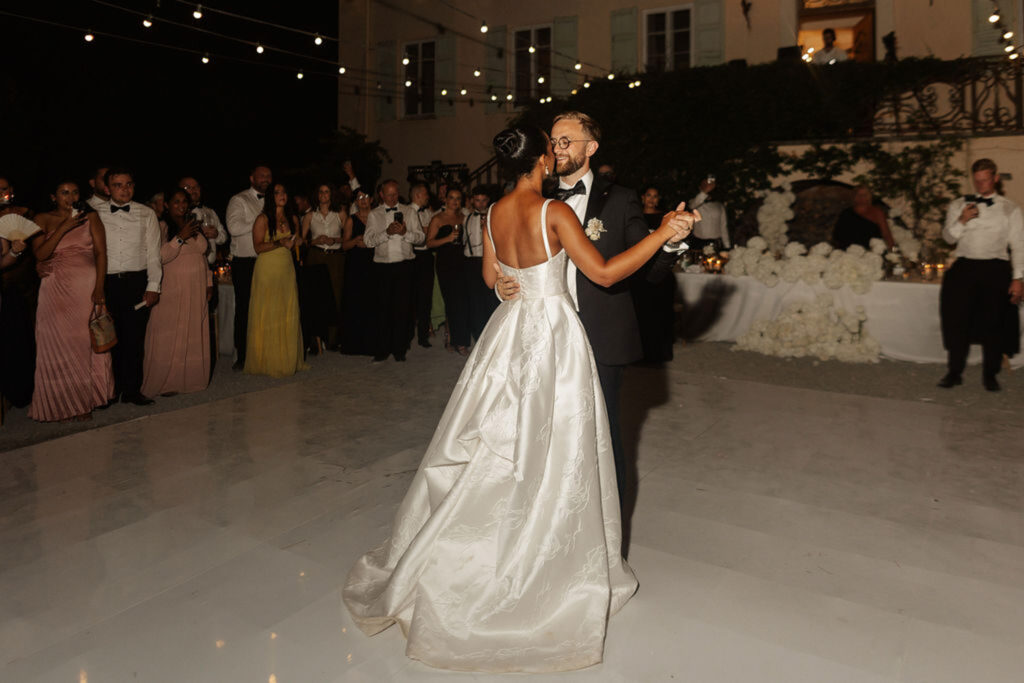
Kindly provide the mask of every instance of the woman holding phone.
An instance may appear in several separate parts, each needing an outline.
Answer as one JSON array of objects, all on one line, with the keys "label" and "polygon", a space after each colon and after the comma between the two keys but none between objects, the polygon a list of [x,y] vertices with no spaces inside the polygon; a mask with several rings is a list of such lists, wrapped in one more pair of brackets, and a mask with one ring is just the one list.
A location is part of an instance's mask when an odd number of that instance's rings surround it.
[{"label": "woman holding phone", "polygon": [[212,274],[207,261],[208,242],[201,229],[201,222],[191,211],[190,199],[185,189],[177,188],[165,194],[165,212],[160,224],[162,237],[161,256],[163,271],[160,302],[152,309],[146,331],[142,394],[148,397],[201,391],[209,384],[211,358],[210,353],[208,303],[213,291]]}]

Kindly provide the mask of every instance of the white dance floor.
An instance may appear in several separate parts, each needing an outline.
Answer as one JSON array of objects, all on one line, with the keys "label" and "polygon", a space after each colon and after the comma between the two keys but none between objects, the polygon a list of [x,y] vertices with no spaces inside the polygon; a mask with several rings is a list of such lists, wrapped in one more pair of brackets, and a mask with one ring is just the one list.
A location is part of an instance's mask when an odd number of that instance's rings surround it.
[{"label": "white dance floor", "polygon": [[[641,590],[610,623],[604,664],[578,672],[530,678],[538,681],[832,683],[846,682],[1019,683],[1024,675],[1024,422],[1018,414],[869,398],[727,380],[692,381],[678,360],[666,373],[637,369],[628,377],[629,420],[646,415],[638,443],[639,497],[633,518],[631,559]],[[459,362],[439,349],[411,354],[409,363],[373,366],[354,358],[345,382],[311,373],[279,388],[99,429],[0,455],[0,680],[21,683],[181,683],[492,680],[504,678],[434,671],[404,657],[404,639],[396,627],[371,639],[354,628],[340,601],[340,585],[357,556],[382,540],[455,380]]]}]

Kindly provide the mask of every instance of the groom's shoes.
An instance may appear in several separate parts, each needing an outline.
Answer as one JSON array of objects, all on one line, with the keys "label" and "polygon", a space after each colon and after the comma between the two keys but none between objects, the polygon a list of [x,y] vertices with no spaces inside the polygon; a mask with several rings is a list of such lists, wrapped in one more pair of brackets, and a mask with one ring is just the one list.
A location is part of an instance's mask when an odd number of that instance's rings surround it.
[{"label": "groom's shoes", "polygon": [[962,384],[962,378],[960,375],[956,375],[952,373],[948,373],[938,382],[937,386],[941,388],[950,388]]},{"label": "groom's shoes", "polygon": [[983,378],[983,384],[986,390],[992,392],[997,392],[1001,390],[1000,385],[994,375],[985,375]]}]

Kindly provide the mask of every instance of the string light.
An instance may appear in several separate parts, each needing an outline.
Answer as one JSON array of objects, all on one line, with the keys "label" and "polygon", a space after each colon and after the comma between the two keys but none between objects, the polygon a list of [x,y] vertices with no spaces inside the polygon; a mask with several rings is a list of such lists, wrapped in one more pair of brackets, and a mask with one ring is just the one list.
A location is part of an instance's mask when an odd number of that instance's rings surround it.
[{"label": "string light", "polygon": [[571,90],[571,95],[577,95],[578,93],[578,89],[575,88]]},{"label": "string light", "polygon": [[346,69],[344,66],[340,66],[338,70],[339,75],[340,74],[344,74],[346,73]]},{"label": "string light", "polygon": [[535,46],[531,44],[528,49],[528,52],[532,54],[536,52],[536,50]]},{"label": "string light", "polygon": [[442,88],[442,89],[440,92],[441,96],[443,97],[447,96],[448,92],[447,88]]},{"label": "string light", "polygon": [[263,46],[261,44],[257,44],[255,49],[258,54],[263,54],[265,50]]},{"label": "string light", "polygon": [[479,69],[475,69],[473,72],[473,76],[475,77],[479,77],[481,76],[481,72]]},{"label": "string light", "polygon": [[209,64],[211,60],[208,53],[204,53],[204,54],[201,59],[202,63],[205,64]]},{"label": "string light", "polygon": [[591,86],[591,85],[590,81],[585,81],[583,85],[584,88],[590,88]]},{"label": "string light", "polygon": [[481,21],[480,31],[481,33],[486,34],[488,31],[488,27],[485,19]]},{"label": "string light", "polygon": [[574,69],[578,71],[582,69],[582,63],[578,62],[576,62],[574,66]]},{"label": "string light", "polygon": [[410,64],[410,60],[408,56],[402,58],[402,64],[407,66],[408,65]]},{"label": "string light", "polygon": [[404,83],[405,87],[408,88],[412,86],[412,81],[407,79]]},{"label": "string light", "polygon": [[1000,19],[1000,11],[997,6],[988,18],[989,23],[996,24]]},{"label": "string light", "polygon": [[313,41],[315,45],[319,46],[323,44],[323,38],[318,34],[316,34]]},{"label": "string light", "polygon": [[510,92],[506,94],[506,98],[505,99],[510,102],[513,101],[514,98],[512,93]]},{"label": "string light", "polygon": [[1010,44],[1005,46],[1004,51],[1007,53],[1013,52],[1015,48],[1012,44]]},{"label": "string light", "polygon": [[1011,30],[1007,30],[1002,36],[1003,41],[1008,41],[1012,39],[1015,33]]},{"label": "string light", "polygon": [[496,102],[498,98],[497,99],[497,95],[493,94],[490,97],[491,101]]},{"label": "string light", "polygon": [[539,76],[537,79],[538,84],[542,84],[546,81],[545,80],[544,76]]},{"label": "string light", "polygon": [[202,8],[201,4],[197,4],[195,9],[192,14],[194,19],[198,20],[202,19],[203,15]]},{"label": "string light", "polygon": [[1018,59],[1019,55],[1017,52],[1015,52],[1011,54],[1010,53],[1009,58],[1010,60],[1014,60]]},{"label": "string light", "polygon": [[151,14],[142,21],[142,25],[146,28],[151,28],[153,25],[153,17]]},{"label": "string light", "polygon": [[87,42],[92,42],[95,38],[95,37],[91,31],[88,31],[84,36],[84,40]]},{"label": "string light", "polygon": [[607,79],[610,80],[614,80],[615,76],[615,74],[614,73],[610,73],[607,75]]},{"label": "string light", "polygon": [[297,72],[296,77],[298,80],[302,80],[304,78],[304,74],[301,70]]},{"label": "string light", "polygon": [[467,89],[463,88],[460,91],[460,95],[464,96],[467,95]]}]

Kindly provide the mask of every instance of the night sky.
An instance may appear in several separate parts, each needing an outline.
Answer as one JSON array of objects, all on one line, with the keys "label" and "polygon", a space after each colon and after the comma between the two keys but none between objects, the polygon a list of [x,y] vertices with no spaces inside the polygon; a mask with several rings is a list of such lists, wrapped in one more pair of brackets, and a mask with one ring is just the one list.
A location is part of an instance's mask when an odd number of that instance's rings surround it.
[{"label": "night sky", "polygon": [[[249,167],[256,161],[268,161],[280,177],[317,160],[324,152],[318,141],[336,130],[337,67],[305,57],[337,61],[337,43],[329,39],[316,48],[311,37],[214,13],[210,7],[336,38],[338,29],[337,0],[311,0],[295,3],[254,0],[214,0],[198,22],[192,16],[194,5],[171,0],[111,0],[103,4],[89,0],[0,0],[0,10],[78,27],[70,30],[0,14],[0,128],[4,140],[0,174],[10,178],[17,193],[16,202],[40,210],[60,177],[86,178],[94,165],[126,164],[136,172],[138,202],[168,187],[184,174],[199,177],[207,203],[222,212],[230,195],[246,187]],[[283,55],[270,50],[259,56],[253,46],[170,25],[165,19],[292,51],[302,56]],[[115,5],[155,16],[152,29],[142,27],[143,18],[108,5]],[[194,54],[157,47],[154,42],[196,50]],[[82,27],[96,31],[96,40],[87,44]],[[131,42],[104,36],[104,32],[143,41]],[[210,53],[211,64],[201,63],[203,52]],[[306,76],[300,81],[295,76],[300,67]]]}]

